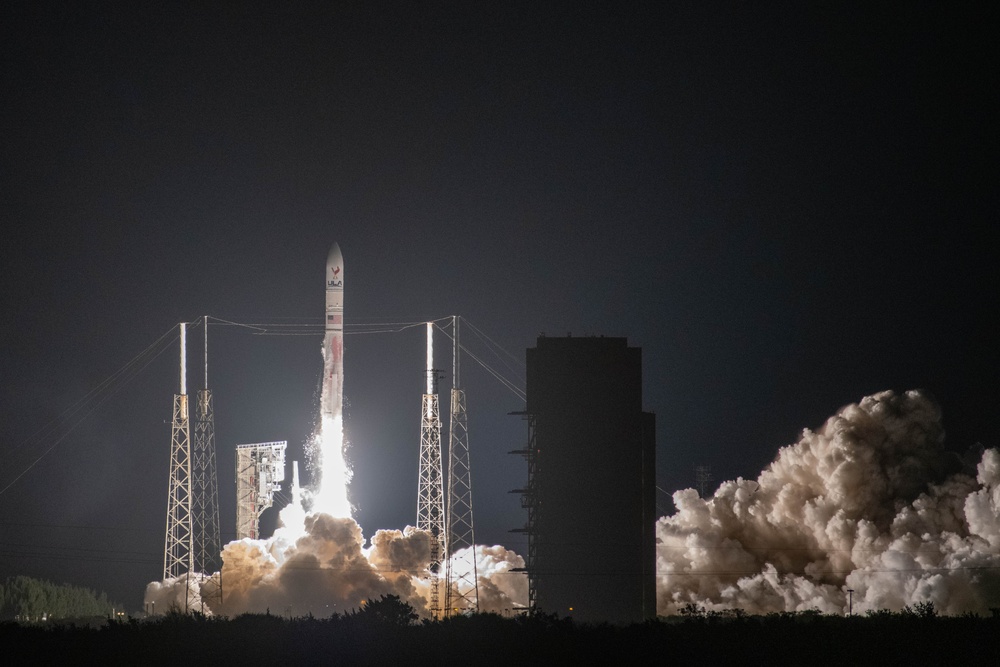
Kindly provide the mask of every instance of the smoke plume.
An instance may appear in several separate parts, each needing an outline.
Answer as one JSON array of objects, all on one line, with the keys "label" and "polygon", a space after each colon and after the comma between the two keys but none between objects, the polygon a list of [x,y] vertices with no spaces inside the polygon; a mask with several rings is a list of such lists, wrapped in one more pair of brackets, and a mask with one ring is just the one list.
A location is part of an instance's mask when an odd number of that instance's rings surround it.
[{"label": "smoke plume", "polygon": [[846,613],[852,589],[854,614],[877,609],[898,610],[907,605],[930,602],[942,613],[982,612],[1000,605],[1000,453],[993,448],[983,452],[975,471],[947,473],[958,466],[956,458],[945,451],[939,410],[934,402],[917,390],[900,395],[885,391],[843,408],[817,431],[804,430],[799,441],[780,450],[775,461],[754,481],[739,479],[723,483],[711,498],[701,499],[692,488],[674,493],[675,515],[661,518],[657,525],[658,613],[672,615],[692,603],[709,610],[740,608],[751,613],[818,609],[825,613]]},{"label": "smoke plume", "polygon": [[[310,613],[319,618],[360,608],[364,601],[385,594],[397,595],[423,616],[429,616],[431,533],[408,526],[403,530],[378,530],[367,548],[360,526],[351,518],[337,518],[324,513],[305,514],[295,502],[281,511],[281,524],[272,538],[264,540],[245,539],[228,543],[222,551],[222,573],[186,575],[148,584],[145,596],[147,608],[155,607],[156,614],[175,610],[232,616],[249,612],[302,616]],[[476,546],[480,610],[500,612],[527,604],[527,582],[523,574],[509,572],[515,568],[524,568],[523,558],[502,547]],[[218,591],[221,582],[223,596],[220,605]],[[456,564],[463,560],[456,554]]]}]

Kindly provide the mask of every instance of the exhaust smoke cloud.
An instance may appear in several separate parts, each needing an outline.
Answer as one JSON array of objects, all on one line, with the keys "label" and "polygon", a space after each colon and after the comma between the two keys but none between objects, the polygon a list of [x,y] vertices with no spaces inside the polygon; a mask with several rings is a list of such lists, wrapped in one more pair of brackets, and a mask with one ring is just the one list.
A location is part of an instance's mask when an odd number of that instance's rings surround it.
[{"label": "exhaust smoke cloud", "polygon": [[[321,468],[321,487],[305,494],[294,483],[291,503],[279,513],[279,525],[271,539],[247,539],[231,542],[222,549],[222,573],[186,575],[148,584],[145,595],[146,608],[160,613],[189,611],[232,616],[247,612],[323,616],[360,608],[365,600],[388,594],[397,595],[423,616],[429,616],[431,533],[408,526],[403,530],[378,530],[367,547],[361,528],[352,517],[345,486],[350,474],[343,457],[343,430],[339,419],[322,421],[322,429],[316,438],[321,448],[317,463]],[[523,573],[511,571],[525,566],[522,557],[500,546],[476,546],[480,610],[502,613],[527,604],[527,580]],[[469,561],[461,552],[452,556],[456,568]],[[223,596],[220,604],[218,592],[221,584]]]},{"label": "exhaust smoke cloud", "polygon": [[755,481],[740,479],[723,483],[711,498],[701,499],[693,488],[674,493],[675,515],[661,518],[657,525],[658,614],[675,614],[693,603],[706,610],[740,608],[750,613],[817,610],[826,613],[847,613],[849,589],[853,590],[853,613],[931,602],[942,613],[986,612],[1000,605],[1000,451],[986,449],[975,467],[958,473],[958,459],[944,450],[940,411],[934,402],[917,390],[904,393],[882,392],[843,408],[817,431],[804,430],[799,441],[780,450],[774,462]]},{"label": "exhaust smoke cloud", "polygon": [[[145,597],[147,608],[155,607],[156,612],[193,611],[231,616],[248,612],[324,616],[360,608],[365,600],[393,593],[412,605],[422,616],[429,616],[429,576],[431,533],[408,526],[403,530],[378,530],[366,548],[361,528],[351,517],[335,517],[325,513],[308,513],[292,503],[281,512],[281,525],[269,540],[244,539],[227,544],[222,551],[223,571],[209,575],[195,574],[148,584]],[[511,571],[525,566],[521,557],[503,547],[477,546],[480,610],[501,613],[527,603],[527,583],[525,575]],[[217,602],[220,580],[223,587],[223,602]],[[465,562],[461,554],[454,555],[455,563]]]}]

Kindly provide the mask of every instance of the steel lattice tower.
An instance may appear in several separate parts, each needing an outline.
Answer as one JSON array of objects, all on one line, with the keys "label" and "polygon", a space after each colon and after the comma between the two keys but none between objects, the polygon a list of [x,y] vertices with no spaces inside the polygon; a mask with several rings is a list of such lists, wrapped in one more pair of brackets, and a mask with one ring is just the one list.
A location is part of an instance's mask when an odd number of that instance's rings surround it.
[{"label": "steel lattice tower", "polygon": [[446,557],[442,461],[441,452],[441,429],[437,388],[437,372],[433,368],[433,323],[427,323],[427,390],[423,397],[422,408],[417,517],[417,528],[429,531],[434,538],[431,545],[430,574],[431,596],[431,613],[436,616],[440,613],[440,570],[442,559]]},{"label": "steel lattice tower", "polygon": [[193,469],[193,521],[194,543],[194,572],[211,573],[219,569],[221,548],[215,439],[213,399],[208,386],[208,316],[203,317],[204,327],[204,389],[198,391]]},{"label": "steel lattice tower", "polygon": [[186,323],[180,323],[180,393],[174,396],[166,526],[164,564],[164,579],[176,577],[192,571],[194,554],[193,543],[191,489],[191,451],[188,400],[186,392]]},{"label": "steel lattice tower", "polygon": [[[453,382],[450,417],[446,549],[446,588],[445,615],[451,615],[458,607],[471,612],[478,612],[478,575],[475,548],[469,448],[465,392],[460,387],[460,362],[459,319],[456,315],[453,319]],[[460,558],[455,559],[455,552],[462,549],[467,549]]]}]

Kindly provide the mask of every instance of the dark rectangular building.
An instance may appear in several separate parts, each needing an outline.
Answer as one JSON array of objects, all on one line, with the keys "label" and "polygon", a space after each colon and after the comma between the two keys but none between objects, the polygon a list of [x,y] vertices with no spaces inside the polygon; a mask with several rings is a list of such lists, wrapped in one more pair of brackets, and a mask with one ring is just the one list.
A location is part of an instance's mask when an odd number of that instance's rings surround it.
[{"label": "dark rectangular building", "polygon": [[642,412],[641,348],[628,347],[626,338],[584,337],[538,338],[536,348],[527,349],[527,412],[532,432],[528,450],[529,484],[522,492],[530,514],[527,529],[529,539],[528,568],[533,603],[538,610],[589,622],[631,623],[655,617],[655,415]]}]

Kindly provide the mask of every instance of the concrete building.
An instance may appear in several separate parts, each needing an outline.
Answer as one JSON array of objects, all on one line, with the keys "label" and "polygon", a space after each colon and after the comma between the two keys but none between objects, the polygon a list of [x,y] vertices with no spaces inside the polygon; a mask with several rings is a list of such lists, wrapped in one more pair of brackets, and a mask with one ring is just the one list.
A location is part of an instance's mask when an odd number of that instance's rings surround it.
[{"label": "concrete building", "polygon": [[519,452],[529,461],[528,487],[519,490],[528,515],[528,562],[530,601],[536,610],[589,622],[634,623],[655,616],[655,415],[642,411],[641,348],[628,347],[626,338],[582,337],[538,338],[536,347],[527,350],[527,383],[526,416],[529,422],[529,445]]}]

